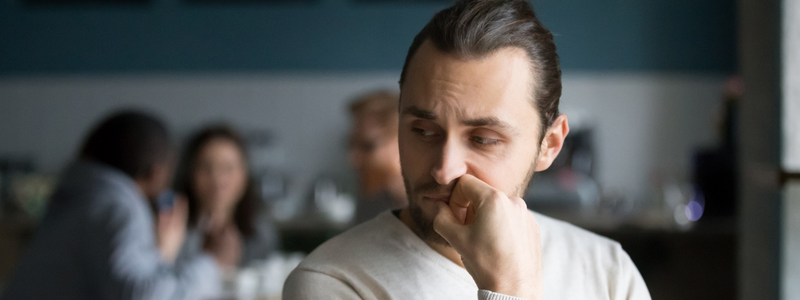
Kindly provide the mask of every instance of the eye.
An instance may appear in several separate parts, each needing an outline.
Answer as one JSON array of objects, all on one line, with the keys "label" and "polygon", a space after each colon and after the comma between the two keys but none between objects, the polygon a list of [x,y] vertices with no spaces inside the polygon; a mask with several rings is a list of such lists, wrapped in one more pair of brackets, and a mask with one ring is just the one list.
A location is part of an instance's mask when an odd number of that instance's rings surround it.
[{"label": "eye", "polygon": [[499,140],[497,139],[484,138],[479,136],[472,136],[471,139],[474,142],[482,146],[487,146],[494,145],[498,144]]},{"label": "eye", "polygon": [[435,135],[436,133],[433,131],[427,130],[420,128],[412,128],[412,131],[416,133],[421,136],[426,137],[430,137]]}]

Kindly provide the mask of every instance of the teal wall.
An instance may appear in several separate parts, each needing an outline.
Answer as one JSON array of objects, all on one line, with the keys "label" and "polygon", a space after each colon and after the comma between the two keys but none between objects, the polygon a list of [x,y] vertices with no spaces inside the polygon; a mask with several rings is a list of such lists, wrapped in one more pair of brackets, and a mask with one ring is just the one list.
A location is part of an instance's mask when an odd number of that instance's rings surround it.
[{"label": "teal wall", "polygon": [[[0,0],[0,75],[56,73],[146,72],[161,71],[335,71],[398,70],[402,66],[406,51],[413,37],[435,12],[446,6],[447,2],[385,2],[368,3],[351,0],[322,0],[300,3],[275,2],[271,3],[236,2],[203,4],[174,0],[152,0],[146,4],[100,5],[30,5],[18,0]],[[727,74],[736,72],[736,6],[734,0],[534,0],[533,4],[543,22],[555,34],[563,69],[597,71],[665,71]]]}]

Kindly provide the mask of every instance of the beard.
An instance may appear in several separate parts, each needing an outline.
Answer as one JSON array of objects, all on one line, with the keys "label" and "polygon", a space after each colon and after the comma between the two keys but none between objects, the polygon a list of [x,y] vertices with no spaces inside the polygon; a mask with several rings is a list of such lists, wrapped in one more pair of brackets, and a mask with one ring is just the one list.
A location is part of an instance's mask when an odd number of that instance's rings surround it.
[{"label": "beard", "polygon": [[404,173],[403,179],[407,194],[409,212],[414,222],[417,235],[424,241],[428,243],[443,245],[450,247],[450,244],[433,229],[433,216],[427,216],[422,208],[419,204],[422,200],[418,195],[425,192],[444,192],[451,193],[458,179],[454,180],[449,185],[440,185],[435,180],[415,187],[412,186]]},{"label": "beard", "polygon": [[[440,235],[433,229],[433,221],[436,211],[428,212],[433,215],[427,215],[422,207],[419,202],[424,201],[419,195],[425,193],[447,193],[451,194],[459,179],[456,179],[446,185],[441,185],[432,178],[430,178],[431,181],[416,186],[412,186],[405,173],[401,171],[407,195],[409,213],[415,225],[415,232],[425,243],[442,245],[448,247],[452,246]],[[534,161],[527,173],[523,181],[518,184],[511,196],[521,197],[527,188],[534,174],[536,167],[536,161]]]}]

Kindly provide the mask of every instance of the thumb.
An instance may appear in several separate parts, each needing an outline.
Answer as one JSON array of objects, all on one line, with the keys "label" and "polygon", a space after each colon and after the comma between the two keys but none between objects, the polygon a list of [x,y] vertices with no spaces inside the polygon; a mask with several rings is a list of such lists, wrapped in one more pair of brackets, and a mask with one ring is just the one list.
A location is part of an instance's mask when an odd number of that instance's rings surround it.
[{"label": "thumb", "polygon": [[455,244],[461,244],[458,242],[464,240],[462,236],[464,233],[464,226],[457,218],[449,206],[443,202],[437,202],[438,211],[433,221],[433,229],[451,245],[455,247]]},{"label": "thumb", "polygon": [[159,211],[157,217],[158,230],[161,231],[165,230],[169,225],[171,223],[172,215],[170,211]]}]

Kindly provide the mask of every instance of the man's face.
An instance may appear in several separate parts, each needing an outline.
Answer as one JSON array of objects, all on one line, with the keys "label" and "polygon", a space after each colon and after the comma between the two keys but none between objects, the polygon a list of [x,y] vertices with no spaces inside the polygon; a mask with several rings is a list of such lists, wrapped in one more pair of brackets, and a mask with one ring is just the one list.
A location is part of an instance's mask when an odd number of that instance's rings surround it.
[{"label": "man's face", "polygon": [[368,181],[372,178],[379,179],[383,179],[389,171],[395,175],[399,170],[399,158],[397,142],[396,131],[388,128],[387,127],[371,117],[361,115],[356,117],[350,138],[349,153],[349,158],[352,165],[357,170],[362,181]]},{"label": "man's face", "polygon": [[409,209],[422,239],[446,245],[446,241],[433,231],[432,224],[437,201],[447,201],[459,177],[468,173],[511,196],[521,196],[533,172],[539,149],[540,118],[531,101],[531,75],[530,62],[523,50],[516,48],[505,48],[479,59],[463,59],[440,51],[429,41],[425,41],[407,67],[406,80],[401,90],[399,145],[402,171],[409,199]]}]

